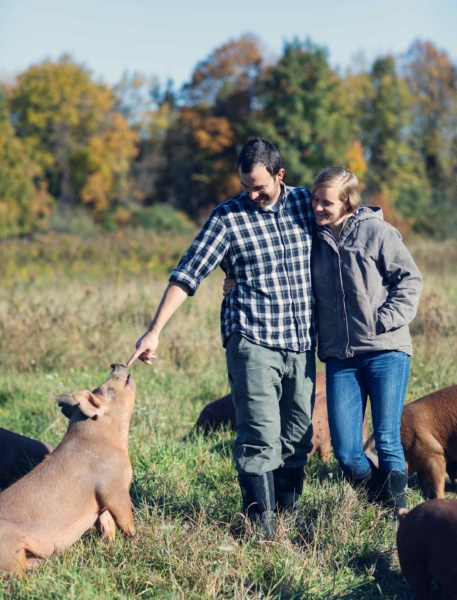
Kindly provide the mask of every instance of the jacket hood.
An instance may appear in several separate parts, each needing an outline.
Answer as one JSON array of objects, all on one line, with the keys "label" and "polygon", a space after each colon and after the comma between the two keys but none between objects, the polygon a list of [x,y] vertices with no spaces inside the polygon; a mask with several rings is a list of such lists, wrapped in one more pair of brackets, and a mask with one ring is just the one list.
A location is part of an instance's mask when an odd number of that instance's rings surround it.
[{"label": "jacket hood", "polygon": [[383,212],[381,207],[377,206],[361,206],[355,215],[354,214],[355,218],[362,220],[369,218],[376,218],[384,220]]},{"label": "jacket hood", "polygon": [[[369,219],[377,219],[384,221],[382,208],[378,206],[361,206],[356,213],[350,216],[344,223],[341,235],[346,235],[357,227],[360,222]],[[325,235],[330,231],[328,227],[324,225],[316,225],[318,234]],[[333,234],[329,236],[333,239]]]}]

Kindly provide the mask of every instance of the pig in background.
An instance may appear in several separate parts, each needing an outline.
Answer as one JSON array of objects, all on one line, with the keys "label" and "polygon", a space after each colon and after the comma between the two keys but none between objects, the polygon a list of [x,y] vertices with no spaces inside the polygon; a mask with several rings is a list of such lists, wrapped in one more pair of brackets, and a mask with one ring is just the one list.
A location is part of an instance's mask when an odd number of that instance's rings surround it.
[{"label": "pig in background", "polygon": [[449,600],[457,600],[457,501],[446,499],[434,499],[419,505],[410,511],[400,508],[399,515],[401,520],[397,534],[397,547],[400,564],[403,574],[414,592],[416,600],[432,600],[432,579],[437,582],[443,587],[443,598]]},{"label": "pig in background", "polygon": [[54,450],[53,446],[47,443],[32,439],[2,428],[0,428],[0,490],[9,486],[31,470],[34,466],[43,461],[46,456]]},{"label": "pig in background", "polygon": [[[457,483],[457,384],[431,393],[414,401],[408,403],[404,406],[401,422],[401,440],[404,452],[409,477],[417,473],[419,485],[423,494],[427,498],[445,498],[445,481],[447,472],[453,485]],[[368,440],[364,452],[373,454],[375,450],[375,443],[373,436]]]}]

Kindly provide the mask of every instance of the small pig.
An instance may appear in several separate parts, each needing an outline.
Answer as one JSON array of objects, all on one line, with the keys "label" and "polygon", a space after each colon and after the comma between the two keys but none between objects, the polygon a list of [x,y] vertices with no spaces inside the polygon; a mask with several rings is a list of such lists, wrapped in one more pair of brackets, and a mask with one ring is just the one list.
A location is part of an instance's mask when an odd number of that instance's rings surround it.
[{"label": "small pig", "polygon": [[404,451],[409,477],[417,472],[419,484],[425,496],[429,498],[445,498],[444,489],[447,470],[453,483],[456,483],[457,439],[457,384],[434,392],[405,405],[401,422],[401,439]]},{"label": "small pig", "polygon": [[432,578],[443,587],[443,598],[449,600],[457,600],[457,501],[445,499],[434,499],[419,505],[410,511],[399,509],[400,524],[397,534],[397,547],[400,565],[404,576],[415,594],[416,600],[429,600],[433,599],[431,584]]},{"label": "small pig", "polygon": [[6,488],[32,469],[37,464],[41,462],[47,455],[53,451],[53,446],[47,443],[32,439],[2,428],[0,428],[0,489]]},{"label": "small pig", "polygon": [[47,558],[71,545],[88,529],[97,523],[110,542],[115,539],[115,524],[129,537],[135,533],[129,489],[132,477],[132,470],[128,452],[128,431],[135,400],[135,384],[125,365],[113,363],[111,375],[101,386],[93,391],[84,391],[56,396],[54,400],[61,408],[63,413],[70,421],[67,431],[60,445],[33,470],[0,494],[0,574],[24,574],[30,557],[29,567],[35,563],[37,558]]}]

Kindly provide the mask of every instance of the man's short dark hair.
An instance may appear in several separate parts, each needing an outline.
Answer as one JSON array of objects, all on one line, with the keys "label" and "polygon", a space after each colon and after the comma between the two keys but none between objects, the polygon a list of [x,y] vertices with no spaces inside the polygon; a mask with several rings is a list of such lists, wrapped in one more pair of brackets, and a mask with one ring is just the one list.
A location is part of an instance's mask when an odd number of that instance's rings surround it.
[{"label": "man's short dark hair", "polygon": [[265,166],[267,170],[273,177],[276,176],[281,168],[281,162],[279,153],[276,147],[267,141],[259,138],[254,138],[245,144],[240,153],[238,159],[238,167],[242,173],[251,173],[255,166],[259,164]]}]

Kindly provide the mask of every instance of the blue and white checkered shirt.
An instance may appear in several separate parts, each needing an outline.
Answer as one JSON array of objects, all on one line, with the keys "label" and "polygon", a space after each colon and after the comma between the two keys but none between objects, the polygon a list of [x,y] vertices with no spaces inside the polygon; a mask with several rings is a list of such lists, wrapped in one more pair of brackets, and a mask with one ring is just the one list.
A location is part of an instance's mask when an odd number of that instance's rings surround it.
[{"label": "blue and white checkered shirt", "polygon": [[195,293],[201,281],[220,265],[227,277],[235,279],[237,285],[223,300],[221,310],[221,332],[224,345],[231,334],[237,331],[253,343],[267,347],[302,352],[315,349],[315,334],[310,265],[314,215],[311,204],[311,192],[307,189],[284,186],[278,211],[259,209],[243,192],[216,207],[170,277],[170,282],[180,282],[189,285],[191,296]]}]

